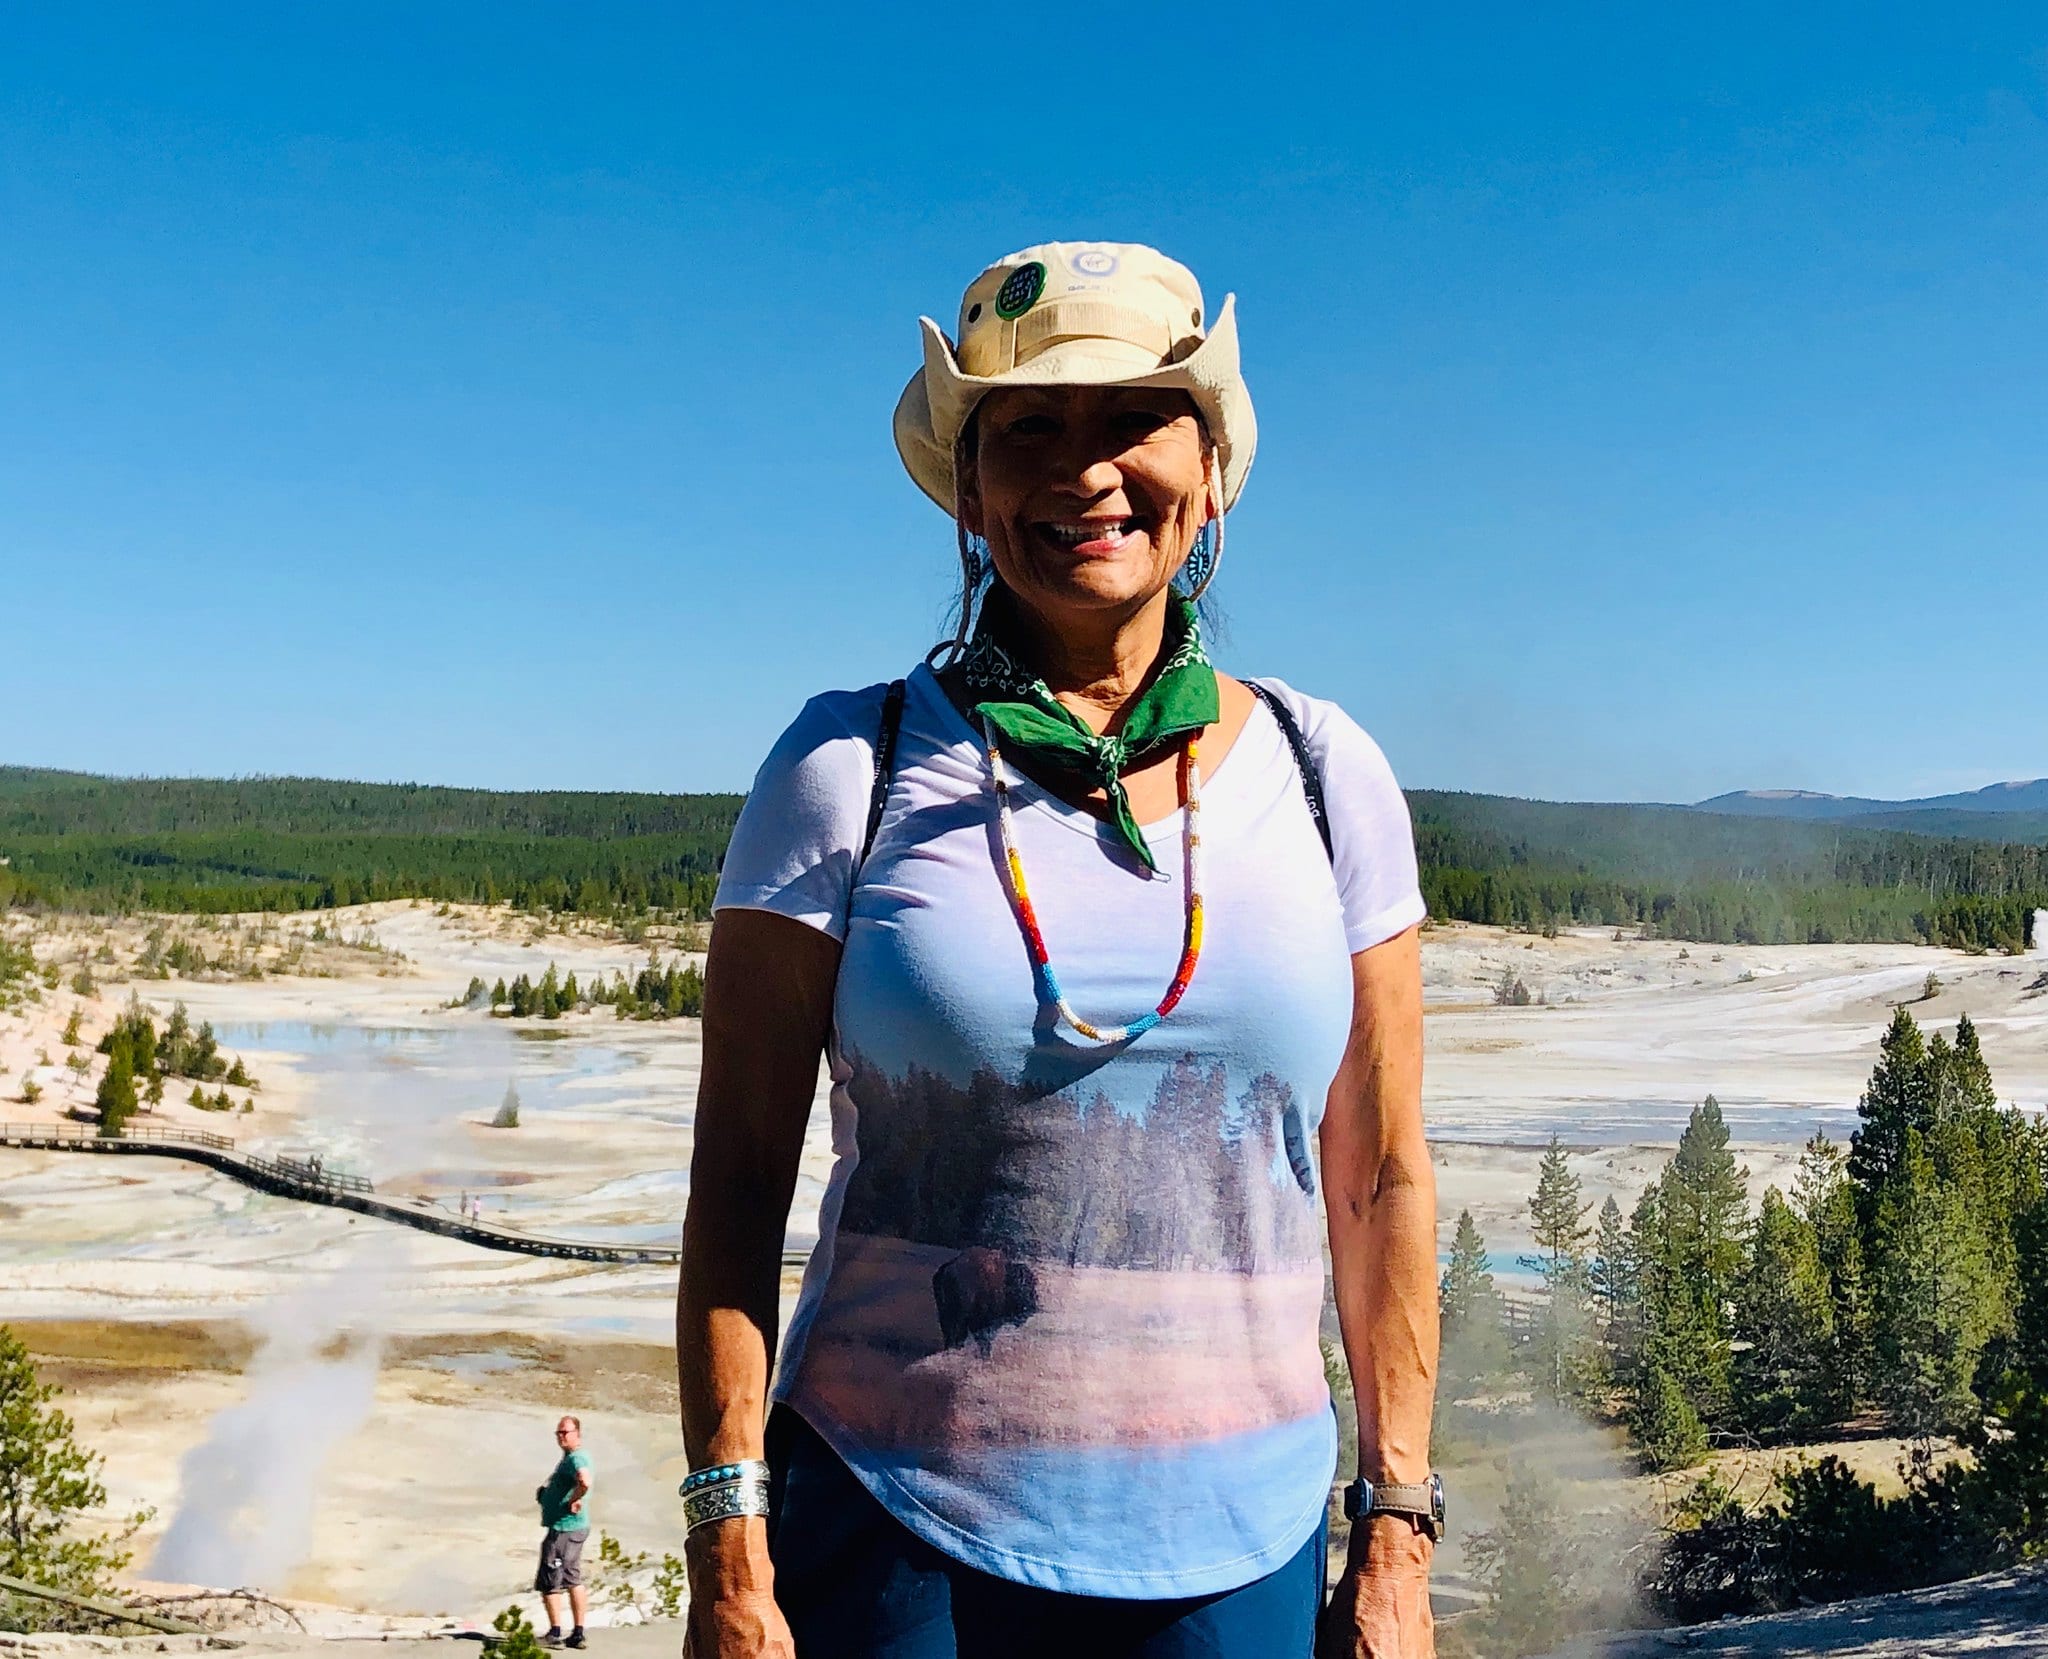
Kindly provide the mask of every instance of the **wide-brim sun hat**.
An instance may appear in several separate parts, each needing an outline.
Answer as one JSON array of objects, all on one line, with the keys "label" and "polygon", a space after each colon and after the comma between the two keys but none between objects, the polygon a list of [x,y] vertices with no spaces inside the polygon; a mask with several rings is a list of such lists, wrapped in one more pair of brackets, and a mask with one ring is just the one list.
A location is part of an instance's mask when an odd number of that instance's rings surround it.
[{"label": "wide-brim sun hat", "polygon": [[912,479],[951,516],[956,510],[955,452],[959,436],[982,397],[1000,387],[1026,385],[1168,387],[1186,391],[1200,412],[1220,465],[1225,510],[1236,504],[1256,450],[1256,420],[1240,367],[1233,295],[1227,295],[1212,321],[1195,277],[1186,267],[1143,244],[1048,243],[1022,250],[989,266],[967,289],[960,307],[957,347],[930,317],[920,317],[924,362],[899,399],[893,422],[898,451]]}]

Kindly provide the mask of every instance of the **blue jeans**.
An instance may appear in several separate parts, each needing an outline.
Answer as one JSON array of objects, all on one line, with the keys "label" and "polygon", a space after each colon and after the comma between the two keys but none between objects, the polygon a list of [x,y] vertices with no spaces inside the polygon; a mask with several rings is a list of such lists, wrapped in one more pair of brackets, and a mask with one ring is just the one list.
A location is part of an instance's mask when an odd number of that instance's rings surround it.
[{"label": "blue jeans", "polygon": [[1323,1593],[1328,1529],[1323,1527],[1287,1564],[1244,1587],[1207,1596],[1172,1600],[1127,1600],[1064,1594],[1012,1583],[955,1561],[908,1531],[861,1485],[824,1441],[788,1407],[775,1408],[767,1436],[771,1476],[770,1550],[775,1572],[775,1595],[804,1659],[1103,1659],[1310,1659]]}]

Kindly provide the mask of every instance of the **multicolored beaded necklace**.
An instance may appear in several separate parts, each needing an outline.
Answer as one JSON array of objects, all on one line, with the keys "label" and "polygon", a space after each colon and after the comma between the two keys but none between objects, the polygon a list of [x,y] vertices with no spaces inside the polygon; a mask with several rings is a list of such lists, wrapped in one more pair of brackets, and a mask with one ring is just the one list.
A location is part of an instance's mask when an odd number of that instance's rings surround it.
[{"label": "multicolored beaded necklace", "polygon": [[1012,822],[1011,783],[1002,758],[994,722],[985,716],[981,722],[997,801],[998,824],[1012,901],[1043,993],[1065,1023],[1083,1039],[1103,1046],[1126,1042],[1157,1026],[1181,1001],[1195,973],[1202,947],[1204,918],[1199,825],[1200,783],[1196,735],[1187,734],[1182,767],[1186,858],[1186,919],[1184,948],[1173,978],[1156,1009],[1122,1026],[1098,1026],[1082,1018],[1066,999],[1054,970],[1030,894]]}]

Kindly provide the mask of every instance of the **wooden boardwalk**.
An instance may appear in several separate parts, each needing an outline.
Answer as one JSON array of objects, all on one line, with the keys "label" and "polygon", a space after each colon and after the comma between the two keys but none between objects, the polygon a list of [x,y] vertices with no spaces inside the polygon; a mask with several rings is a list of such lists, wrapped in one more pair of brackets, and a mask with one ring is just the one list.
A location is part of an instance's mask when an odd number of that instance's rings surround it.
[{"label": "wooden boardwalk", "polygon": [[[676,1264],[681,1251],[674,1247],[600,1244],[527,1233],[489,1221],[463,1219],[426,1200],[380,1196],[366,1178],[326,1168],[321,1159],[261,1156],[238,1148],[231,1137],[203,1130],[129,1125],[119,1137],[101,1137],[92,1125],[0,1123],[0,1146],[109,1155],[169,1156],[203,1164],[266,1193],[351,1211],[486,1248],[525,1255],[603,1263]],[[784,1251],[783,1266],[800,1267],[808,1257],[805,1251]]]}]

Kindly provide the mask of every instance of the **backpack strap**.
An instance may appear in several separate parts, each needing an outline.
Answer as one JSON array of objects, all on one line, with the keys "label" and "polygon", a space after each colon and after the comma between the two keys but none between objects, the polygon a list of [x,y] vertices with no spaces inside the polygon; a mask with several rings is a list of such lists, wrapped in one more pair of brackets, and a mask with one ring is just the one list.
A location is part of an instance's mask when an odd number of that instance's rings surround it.
[{"label": "backpack strap", "polygon": [[899,679],[888,685],[883,701],[875,752],[875,774],[870,797],[864,836],[855,867],[855,875],[867,859],[879,831],[893,774],[894,759],[906,692],[906,681]]},{"label": "backpack strap", "polygon": [[1293,755],[1309,810],[1328,856],[1334,865],[1334,847],[1322,782],[1304,734],[1294,716],[1277,695],[1257,681],[1246,680],[1247,687],[1274,717]]}]

